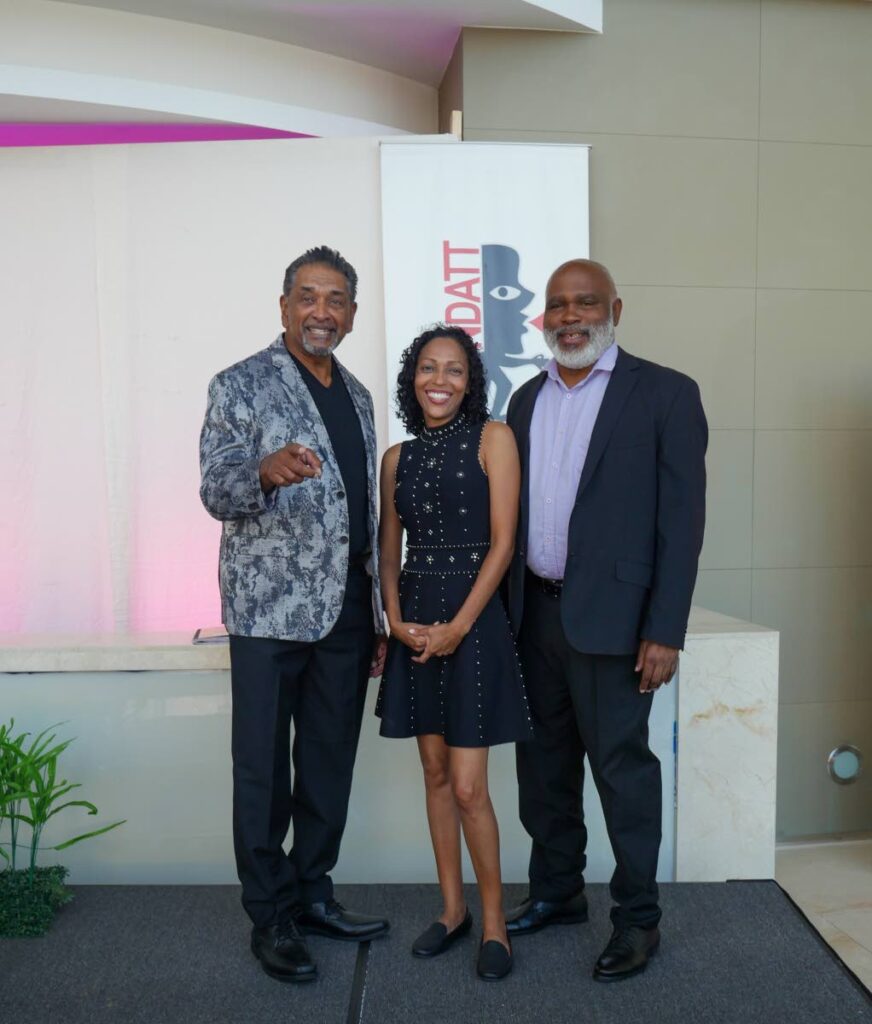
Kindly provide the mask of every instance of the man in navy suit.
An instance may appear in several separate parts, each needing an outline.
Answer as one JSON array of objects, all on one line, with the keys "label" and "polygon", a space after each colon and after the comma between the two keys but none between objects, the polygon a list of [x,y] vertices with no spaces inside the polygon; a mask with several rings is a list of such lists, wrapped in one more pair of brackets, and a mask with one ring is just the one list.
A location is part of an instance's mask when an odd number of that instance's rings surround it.
[{"label": "man in navy suit", "polygon": [[516,435],[523,471],[521,508],[515,554],[508,578],[509,613],[519,641],[536,737],[516,748],[521,820],[532,839],[529,898],[506,916],[510,937],[588,918],[584,881],[586,835],[582,807],[583,757],[587,757],[600,798],[616,864],[611,882],[613,935],[593,969],[597,981],[620,980],[642,971],[660,942],[656,872],[661,833],[660,763],[648,747],[648,720],[653,692],[673,678],[684,641],[704,529],[707,426],[696,383],[687,376],[623,352],[614,340],[623,307],[608,269],[592,260],[574,260],[559,267],[548,281],[543,331],[554,358],[544,371],[521,387],[509,403],[508,422]]}]

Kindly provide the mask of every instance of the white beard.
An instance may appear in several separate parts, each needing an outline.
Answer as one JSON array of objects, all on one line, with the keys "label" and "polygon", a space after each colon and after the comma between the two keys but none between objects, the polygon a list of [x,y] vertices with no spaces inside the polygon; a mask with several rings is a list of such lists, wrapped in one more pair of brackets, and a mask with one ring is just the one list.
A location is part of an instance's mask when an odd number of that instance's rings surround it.
[{"label": "white beard", "polygon": [[321,358],[330,356],[340,344],[342,337],[337,337],[330,345],[317,345],[307,340],[307,336],[304,329],[301,336],[301,344],[303,349],[310,355]]},{"label": "white beard", "polygon": [[614,324],[611,314],[606,321],[588,328],[589,338],[585,344],[568,347],[561,345],[559,331],[543,330],[544,339],[559,365],[568,369],[579,370],[593,365],[600,357],[615,341]]},{"label": "white beard", "polygon": [[331,346],[316,346],[306,341],[304,336],[302,340],[302,348],[309,354],[316,357],[326,357],[332,354],[334,350],[338,347],[339,341],[334,342]]}]

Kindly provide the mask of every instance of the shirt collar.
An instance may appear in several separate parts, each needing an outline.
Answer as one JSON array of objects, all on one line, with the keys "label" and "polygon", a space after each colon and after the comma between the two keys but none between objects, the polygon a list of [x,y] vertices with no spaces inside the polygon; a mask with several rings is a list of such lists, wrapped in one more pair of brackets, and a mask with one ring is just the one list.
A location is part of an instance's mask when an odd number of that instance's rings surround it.
[{"label": "shirt collar", "polygon": [[602,354],[594,364],[589,374],[571,389],[567,386],[560,376],[556,359],[552,358],[546,368],[547,376],[565,390],[572,390],[583,387],[597,372],[611,373],[616,365],[618,350],[618,343],[614,342]]}]

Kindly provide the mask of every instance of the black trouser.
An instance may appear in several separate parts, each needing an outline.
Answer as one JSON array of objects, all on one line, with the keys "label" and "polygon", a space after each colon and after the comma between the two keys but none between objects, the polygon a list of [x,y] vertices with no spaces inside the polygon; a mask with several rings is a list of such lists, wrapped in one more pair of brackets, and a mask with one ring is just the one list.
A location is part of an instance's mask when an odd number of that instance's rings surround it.
[{"label": "black trouser", "polygon": [[[343,607],[336,625],[323,639],[310,643],[237,636],[230,637],[232,695],[233,835],[243,906],[257,927],[270,925],[293,904],[330,900],[333,886],[328,873],[336,864],[345,823],[374,640],[370,577],[360,570],[349,576]],[[293,821],[293,845],[286,855],[282,846]],[[294,724],[293,752],[289,749],[291,720]]]},{"label": "black trouser", "polygon": [[533,842],[529,870],[531,898],[560,902],[582,890],[587,836],[582,807],[584,770],[583,759],[586,754],[599,795],[616,864],[609,891],[616,904],[611,915],[615,926],[636,925],[649,928],[659,921],[658,891],[655,879],[661,834],[661,781],[659,761],[648,747],[648,720],[652,696],[640,694],[634,656],[585,655],[570,647],[560,621],[560,597],[548,595],[529,578],[525,588],[524,615],[519,644],[536,739],[517,746],[520,817]]}]

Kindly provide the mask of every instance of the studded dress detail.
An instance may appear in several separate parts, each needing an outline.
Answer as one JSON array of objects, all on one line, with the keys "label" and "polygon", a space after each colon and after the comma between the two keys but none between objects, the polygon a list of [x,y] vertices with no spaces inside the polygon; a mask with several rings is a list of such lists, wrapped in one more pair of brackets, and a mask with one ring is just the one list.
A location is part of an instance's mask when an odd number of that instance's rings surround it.
[{"label": "studded dress detail", "polygon": [[[394,504],[407,535],[407,554],[399,582],[400,606],[404,621],[428,624],[449,622],[466,600],[490,545],[489,484],[478,457],[484,425],[472,425],[461,417],[402,444],[396,472]],[[521,670],[506,614],[498,593],[493,594],[468,634],[449,657],[432,657],[425,665],[413,662],[414,651],[391,637],[376,709],[383,736],[400,738],[428,734],[441,734],[449,746],[480,747],[532,739],[532,726]]]}]

